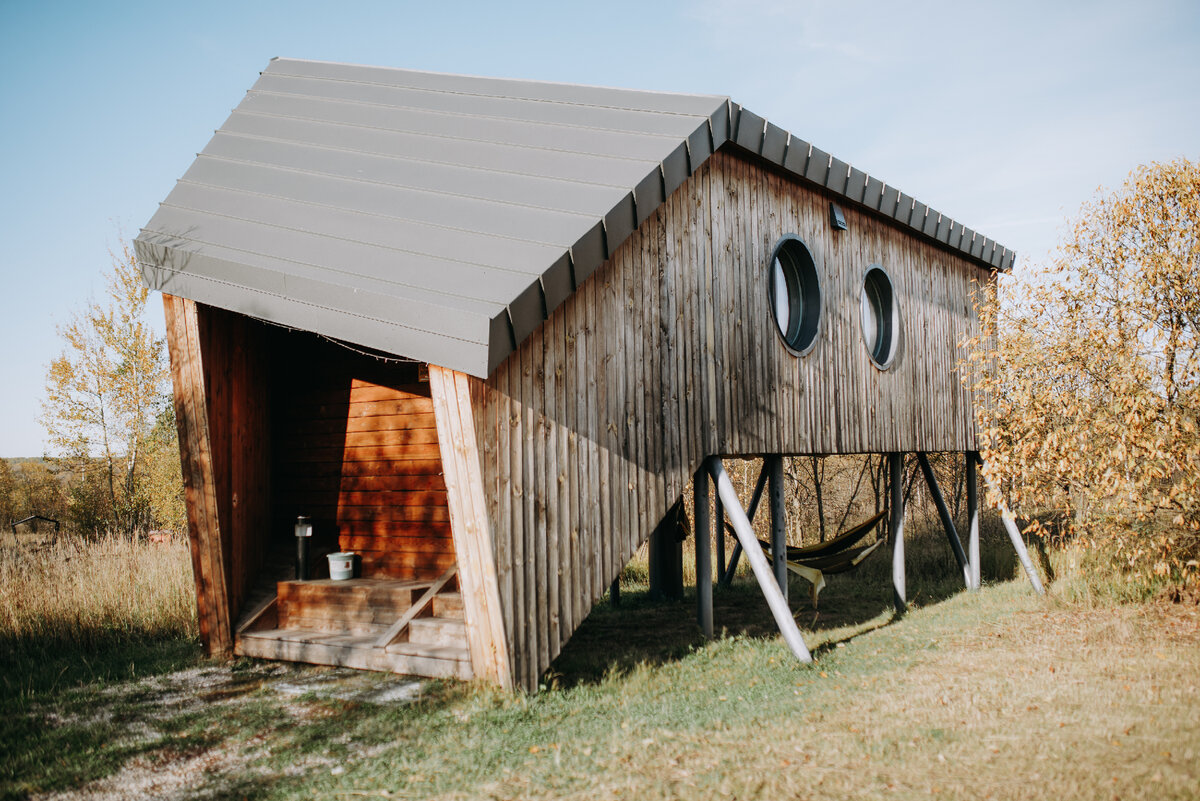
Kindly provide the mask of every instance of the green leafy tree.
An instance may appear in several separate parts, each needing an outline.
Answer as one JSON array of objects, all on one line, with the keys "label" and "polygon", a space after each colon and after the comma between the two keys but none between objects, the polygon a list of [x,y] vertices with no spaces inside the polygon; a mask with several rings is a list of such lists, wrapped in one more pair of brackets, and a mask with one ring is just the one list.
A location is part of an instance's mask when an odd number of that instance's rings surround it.
[{"label": "green leafy tree", "polygon": [[165,452],[178,462],[173,434],[169,444],[155,441],[157,425],[169,401],[169,372],[163,339],[155,335],[145,320],[148,291],[142,284],[134,255],[127,245],[114,257],[104,303],[93,302],[58,329],[64,343],[63,353],[49,364],[42,418],[48,437],[49,449],[57,464],[79,478],[72,489],[73,516],[88,528],[110,527],[128,532],[154,525],[154,505],[148,496],[147,461],[152,454],[161,458]]}]

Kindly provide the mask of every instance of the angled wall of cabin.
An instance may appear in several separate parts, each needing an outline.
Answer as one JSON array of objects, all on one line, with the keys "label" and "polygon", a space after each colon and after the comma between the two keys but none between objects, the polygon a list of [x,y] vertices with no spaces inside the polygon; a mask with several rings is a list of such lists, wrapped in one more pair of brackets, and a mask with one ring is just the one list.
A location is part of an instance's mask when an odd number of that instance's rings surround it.
[{"label": "angled wall of cabin", "polygon": [[270,436],[267,377],[267,333],[263,325],[247,317],[164,294],[167,341],[171,363],[176,421],[178,429],[200,633],[207,652],[213,655],[229,654],[232,647],[231,624],[262,564],[270,518]]},{"label": "angled wall of cabin", "polygon": [[[703,165],[489,377],[474,407],[502,609],[515,683],[530,688],[682,490],[704,456],[975,449],[971,395],[957,371],[960,339],[976,330],[971,291],[990,275],[960,257],[868,212],[845,207],[847,231],[830,229],[829,195],[724,150]],[[814,257],[822,291],[820,331],[811,350],[799,357],[784,347],[768,298],[768,266],[777,241],[787,233],[799,235]],[[865,270],[874,263],[886,267],[899,301],[902,346],[893,366],[883,371],[871,361],[860,330],[860,294]]]}]

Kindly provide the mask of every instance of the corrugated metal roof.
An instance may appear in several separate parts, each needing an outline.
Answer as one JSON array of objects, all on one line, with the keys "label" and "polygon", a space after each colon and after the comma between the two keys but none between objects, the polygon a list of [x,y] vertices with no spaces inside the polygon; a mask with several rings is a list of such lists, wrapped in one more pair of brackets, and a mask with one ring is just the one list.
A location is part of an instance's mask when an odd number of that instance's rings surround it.
[{"label": "corrugated metal roof", "polygon": [[678,94],[464,76],[275,58],[134,241],[146,282],[152,288],[234,311],[485,377],[717,148],[739,147],[960,251],[983,266],[1010,269],[1014,254],[719,96]]}]

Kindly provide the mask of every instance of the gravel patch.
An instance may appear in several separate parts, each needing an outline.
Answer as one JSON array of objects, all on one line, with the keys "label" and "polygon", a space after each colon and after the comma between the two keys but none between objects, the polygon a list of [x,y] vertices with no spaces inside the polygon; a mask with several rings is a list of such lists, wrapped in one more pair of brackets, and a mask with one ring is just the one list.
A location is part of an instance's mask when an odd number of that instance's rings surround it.
[{"label": "gravel patch", "polygon": [[[280,713],[298,720],[311,716],[313,709],[306,699],[387,705],[411,703],[425,695],[426,682],[407,677],[346,669],[271,662],[235,662],[225,665],[207,665],[107,687],[84,710],[48,706],[36,712],[49,727],[82,726],[120,721],[122,743],[147,746],[150,750],[130,759],[115,774],[70,790],[34,796],[39,801],[101,801],[133,799],[201,799],[236,796],[239,788],[260,782],[277,773],[254,763],[269,755],[258,742],[221,744],[210,748],[193,748],[180,752],[162,731],[162,723],[181,715],[269,699],[280,701]],[[287,776],[303,775],[313,769],[338,770],[336,762],[316,755],[293,763],[281,772]]]}]

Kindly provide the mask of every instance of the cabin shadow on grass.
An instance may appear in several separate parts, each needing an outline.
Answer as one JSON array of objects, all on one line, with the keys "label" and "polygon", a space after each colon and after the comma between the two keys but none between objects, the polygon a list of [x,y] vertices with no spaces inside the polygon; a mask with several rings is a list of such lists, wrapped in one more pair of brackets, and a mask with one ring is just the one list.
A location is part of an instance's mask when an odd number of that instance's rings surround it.
[{"label": "cabin shadow on grass", "polygon": [[[647,584],[634,565],[623,576],[620,603],[614,607],[607,596],[596,605],[542,678],[546,687],[566,687],[599,682],[607,676],[624,673],[639,665],[660,665],[681,659],[706,644],[697,622],[695,587],[686,587],[683,601],[650,600]],[[882,549],[852,572],[830,576],[814,610],[807,583],[793,576],[789,587],[789,603],[795,618],[816,660],[828,649],[894,621],[890,553]],[[960,569],[940,529],[914,532],[906,543],[909,608],[939,603],[965,590]],[[713,617],[716,638],[738,637],[767,640],[781,637],[764,597],[744,562],[730,587],[713,587]],[[985,525],[981,533],[981,575],[985,582],[1012,580],[1019,569],[1019,562],[999,524]],[[780,655],[787,655],[786,646],[780,641]]]}]

